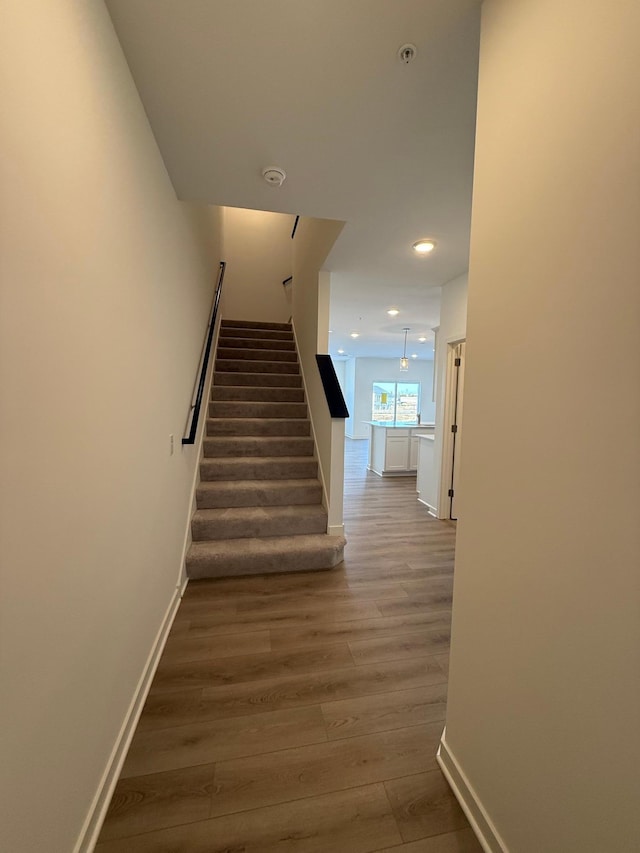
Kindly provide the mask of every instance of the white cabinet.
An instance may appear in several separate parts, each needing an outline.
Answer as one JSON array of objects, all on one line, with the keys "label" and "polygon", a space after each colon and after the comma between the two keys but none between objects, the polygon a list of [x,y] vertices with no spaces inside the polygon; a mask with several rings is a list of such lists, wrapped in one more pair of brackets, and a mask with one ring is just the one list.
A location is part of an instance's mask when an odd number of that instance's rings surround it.
[{"label": "white cabinet", "polygon": [[371,431],[369,462],[368,468],[381,476],[390,475],[410,475],[415,473],[418,465],[418,435],[434,433],[432,427],[394,427],[370,423]]},{"label": "white cabinet", "polygon": [[409,436],[400,436],[392,434],[387,434],[386,439],[385,471],[404,471],[408,470],[408,451],[410,439]]}]

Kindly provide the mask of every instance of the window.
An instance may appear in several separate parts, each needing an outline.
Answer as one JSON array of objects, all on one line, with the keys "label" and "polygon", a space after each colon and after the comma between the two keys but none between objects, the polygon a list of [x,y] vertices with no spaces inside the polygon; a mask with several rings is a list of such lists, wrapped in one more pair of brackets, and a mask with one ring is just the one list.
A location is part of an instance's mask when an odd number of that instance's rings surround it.
[{"label": "window", "polygon": [[414,425],[418,423],[418,416],[420,409],[420,383],[394,382],[374,382],[372,400],[372,421],[393,425]]}]

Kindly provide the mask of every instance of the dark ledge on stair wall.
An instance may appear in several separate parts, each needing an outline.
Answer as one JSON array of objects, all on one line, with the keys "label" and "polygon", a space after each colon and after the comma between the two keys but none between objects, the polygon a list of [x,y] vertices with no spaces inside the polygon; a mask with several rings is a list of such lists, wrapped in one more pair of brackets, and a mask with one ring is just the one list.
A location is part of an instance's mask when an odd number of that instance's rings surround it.
[{"label": "dark ledge on stair wall", "polygon": [[316,354],[316,359],[324,389],[326,398],[330,412],[331,418],[349,418],[349,413],[335,371],[330,355],[326,354]]}]

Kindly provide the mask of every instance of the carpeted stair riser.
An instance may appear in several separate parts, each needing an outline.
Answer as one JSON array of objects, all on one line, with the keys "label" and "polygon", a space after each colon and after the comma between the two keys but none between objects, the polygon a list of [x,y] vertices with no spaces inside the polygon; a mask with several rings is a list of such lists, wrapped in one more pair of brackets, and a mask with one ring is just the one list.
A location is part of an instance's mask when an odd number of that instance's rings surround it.
[{"label": "carpeted stair riser", "polygon": [[206,420],[206,436],[234,435],[239,436],[310,436],[310,422],[306,419],[290,419],[244,418],[224,419],[215,418]]},{"label": "carpeted stair riser", "polygon": [[202,482],[196,491],[198,509],[228,507],[271,506],[283,506],[320,504],[322,497],[322,488],[318,479],[294,479],[290,480],[270,481],[247,480],[243,481],[211,482]]},{"label": "carpeted stair riser", "polygon": [[264,402],[304,402],[304,392],[302,388],[261,387],[247,386],[233,386],[213,385],[211,391],[211,399],[228,401],[232,400]]},{"label": "carpeted stair riser", "polygon": [[265,340],[258,338],[239,338],[229,337],[225,336],[218,339],[218,347],[224,349],[232,348],[237,349],[268,350],[272,351],[274,350],[291,352],[295,352],[295,344],[293,340]]},{"label": "carpeted stair riser", "polygon": [[204,457],[209,458],[229,457],[239,462],[238,457],[275,457],[294,456],[298,457],[313,456],[314,444],[312,437],[288,436],[215,436],[204,438]]},{"label": "carpeted stair riser", "polygon": [[320,505],[301,505],[299,506],[265,507],[246,507],[197,510],[192,521],[192,535],[194,541],[313,534],[326,532],[327,514]]},{"label": "carpeted stair riser", "polygon": [[217,353],[218,359],[223,360],[236,359],[250,361],[261,361],[294,363],[297,368],[298,362],[297,355],[295,351],[269,349],[251,349],[230,347],[228,348],[218,346]]},{"label": "carpeted stair riser", "polygon": [[337,565],[342,559],[343,537],[319,534],[288,537],[274,537],[259,539],[224,540],[219,542],[217,549],[215,542],[201,543],[193,542],[186,562],[189,578],[209,577],[219,575],[229,576],[278,572],[290,572],[327,569]]},{"label": "carpeted stair riser", "polygon": [[[299,377],[299,368],[298,364],[294,362],[278,361],[258,361],[232,358],[224,359],[217,358],[215,365],[216,372],[236,373],[271,374],[291,374]],[[301,386],[301,381],[296,384]],[[289,383],[283,382],[283,386]],[[257,384],[253,382],[250,384]]]},{"label": "carpeted stair riser", "polygon": [[279,480],[306,479],[317,477],[318,469],[316,460],[312,457],[289,457],[254,457],[236,458],[216,457],[203,459],[200,464],[200,473],[201,481]]},{"label": "carpeted stair riser", "polygon": [[298,388],[302,388],[302,378],[300,374],[285,374],[279,373],[273,374],[265,373],[225,372],[220,371],[217,366],[214,378],[214,386],[250,386]]},{"label": "carpeted stair riser", "polygon": [[249,329],[275,331],[273,330],[284,331],[291,334],[292,329],[290,324],[286,323],[275,323],[255,321],[238,321],[225,319],[221,321],[221,328],[225,329],[230,328]]},{"label": "carpeted stair riser", "polygon": [[307,417],[307,408],[305,403],[285,403],[229,401],[210,401],[209,406],[209,418],[256,418],[263,417],[271,419],[284,418],[291,419]]},{"label": "carpeted stair riser", "polygon": [[281,330],[267,329],[252,329],[244,327],[240,328],[229,327],[222,325],[220,334],[226,339],[235,338],[265,340],[275,340],[290,341],[294,340],[292,331]]}]

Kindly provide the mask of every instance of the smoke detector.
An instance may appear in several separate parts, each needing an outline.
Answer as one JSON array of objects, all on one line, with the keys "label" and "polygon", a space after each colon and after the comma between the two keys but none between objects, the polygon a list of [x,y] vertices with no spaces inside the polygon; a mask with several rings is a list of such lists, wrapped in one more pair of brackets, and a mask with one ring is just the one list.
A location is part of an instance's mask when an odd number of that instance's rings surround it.
[{"label": "smoke detector", "polygon": [[408,64],[414,60],[417,54],[417,50],[416,45],[409,43],[403,45],[399,48],[397,53],[398,57],[403,64]]},{"label": "smoke detector", "polygon": [[282,168],[275,166],[271,166],[264,169],[263,168],[262,175],[265,181],[271,185],[278,187],[282,185],[286,177],[286,173]]}]

